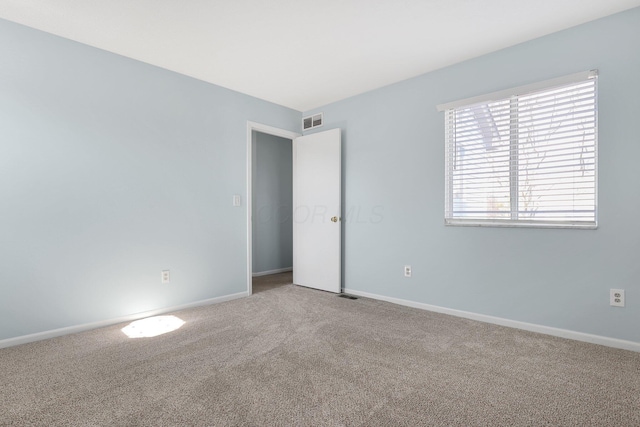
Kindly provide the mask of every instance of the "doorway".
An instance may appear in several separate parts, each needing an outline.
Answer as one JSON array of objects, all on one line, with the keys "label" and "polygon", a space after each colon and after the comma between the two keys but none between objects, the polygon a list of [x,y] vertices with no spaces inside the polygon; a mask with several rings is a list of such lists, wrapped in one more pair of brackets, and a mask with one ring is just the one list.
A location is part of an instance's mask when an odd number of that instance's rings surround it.
[{"label": "doorway", "polygon": [[292,283],[292,262],[293,250],[292,227],[292,141],[300,134],[248,121],[247,130],[247,234],[248,238],[247,253],[247,287],[248,295],[263,290],[272,289],[283,283]]}]

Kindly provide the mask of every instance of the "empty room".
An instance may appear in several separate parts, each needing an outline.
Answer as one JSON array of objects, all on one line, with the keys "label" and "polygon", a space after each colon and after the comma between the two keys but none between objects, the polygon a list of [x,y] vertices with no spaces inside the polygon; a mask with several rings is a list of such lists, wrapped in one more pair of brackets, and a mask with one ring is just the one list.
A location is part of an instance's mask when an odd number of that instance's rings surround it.
[{"label": "empty room", "polygon": [[259,1],[255,0],[151,1],[0,0],[0,426],[640,426],[640,166],[640,139],[635,127],[640,117],[640,0],[553,0]]}]

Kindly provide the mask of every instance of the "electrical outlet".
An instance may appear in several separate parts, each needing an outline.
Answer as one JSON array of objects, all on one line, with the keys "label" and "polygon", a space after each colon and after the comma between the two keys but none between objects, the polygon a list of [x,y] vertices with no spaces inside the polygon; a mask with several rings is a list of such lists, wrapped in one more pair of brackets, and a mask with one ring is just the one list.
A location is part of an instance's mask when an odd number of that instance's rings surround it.
[{"label": "electrical outlet", "polygon": [[404,268],[404,276],[407,277],[411,277],[412,275],[412,270],[410,265],[405,265]]},{"label": "electrical outlet", "polygon": [[170,271],[168,270],[162,270],[161,273],[161,283],[166,284],[166,283],[170,283]]},{"label": "electrical outlet", "polygon": [[610,289],[610,305],[613,306],[620,307],[624,307],[625,305],[625,291],[622,289]]}]

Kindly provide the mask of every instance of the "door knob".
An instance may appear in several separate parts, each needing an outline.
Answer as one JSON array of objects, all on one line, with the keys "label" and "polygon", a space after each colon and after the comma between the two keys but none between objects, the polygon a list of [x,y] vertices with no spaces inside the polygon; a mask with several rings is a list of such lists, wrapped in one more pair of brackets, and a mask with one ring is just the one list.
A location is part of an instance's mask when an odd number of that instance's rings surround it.
[{"label": "door knob", "polygon": [[336,222],[338,221],[338,217],[337,216],[333,216],[331,219],[331,221],[335,223]]}]

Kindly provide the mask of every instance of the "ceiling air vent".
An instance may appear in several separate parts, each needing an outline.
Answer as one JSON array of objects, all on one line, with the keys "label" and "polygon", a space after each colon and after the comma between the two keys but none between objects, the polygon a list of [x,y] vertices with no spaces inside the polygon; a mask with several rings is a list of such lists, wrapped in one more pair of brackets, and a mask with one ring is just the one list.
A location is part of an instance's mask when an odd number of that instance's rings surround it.
[{"label": "ceiling air vent", "polygon": [[312,116],[309,116],[302,119],[303,123],[303,130],[307,130],[322,126],[323,122],[323,113],[319,113]]}]

